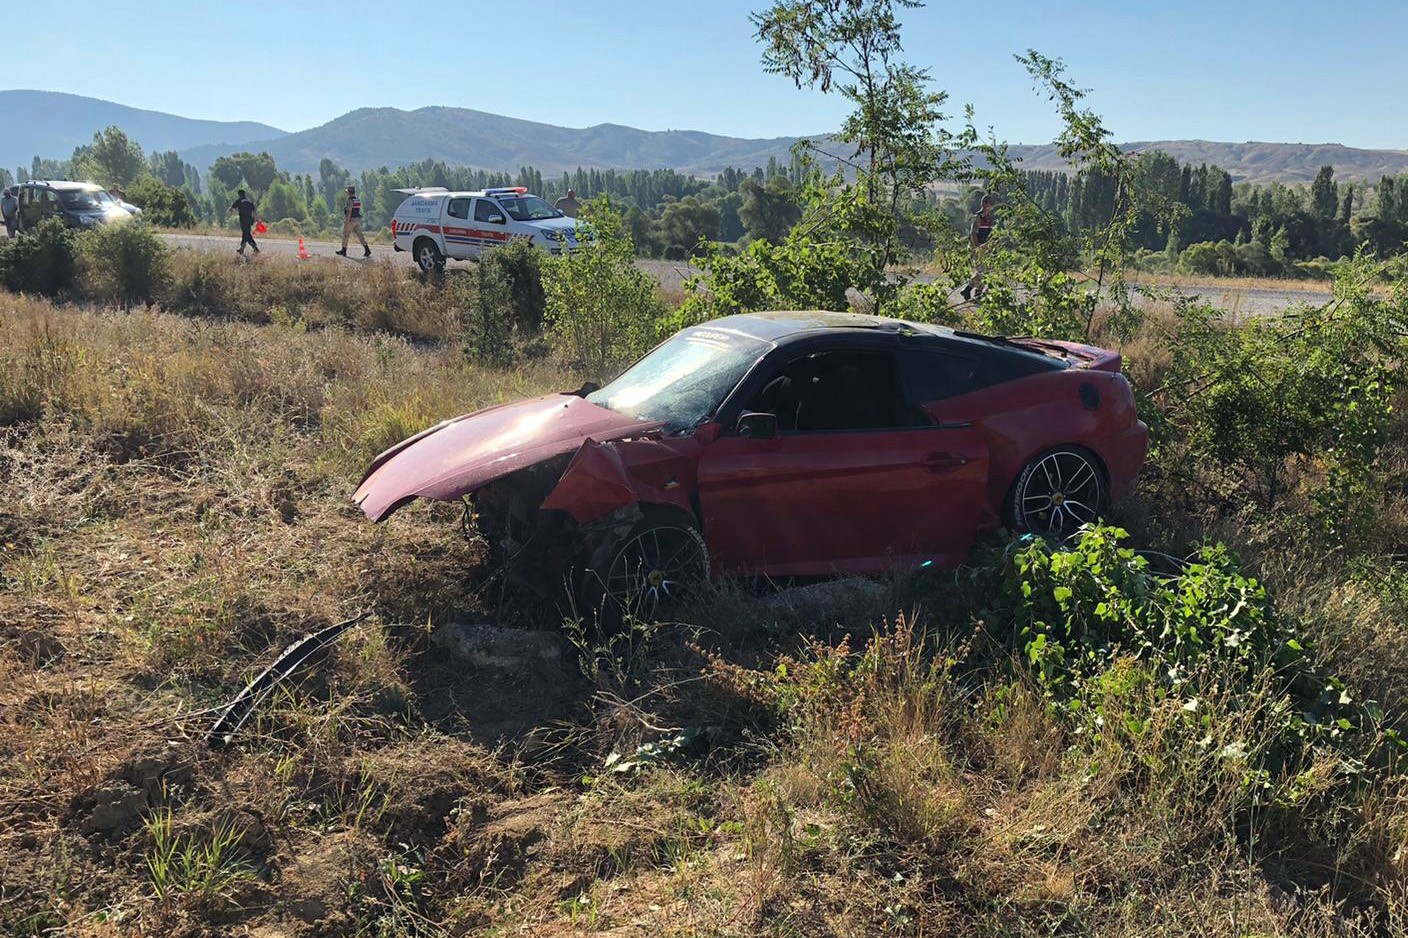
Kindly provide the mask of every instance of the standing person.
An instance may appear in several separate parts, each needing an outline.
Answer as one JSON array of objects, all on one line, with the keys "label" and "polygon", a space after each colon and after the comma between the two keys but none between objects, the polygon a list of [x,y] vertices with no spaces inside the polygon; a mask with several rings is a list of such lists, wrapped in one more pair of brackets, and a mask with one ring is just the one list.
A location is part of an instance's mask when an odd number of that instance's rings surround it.
[{"label": "standing person", "polygon": [[3,195],[0,195],[0,210],[3,214],[3,220],[8,238],[13,239],[16,235],[18,224],[18,199],[17,187],[13,186],[5,189]]},{"label": "standing person", "polygon": [[371,252],[362,232],[362,210],[361,201],[357,196],[354,186],[348,185],[346,192],[342,246],[341,250],[334,252],[346,258],[350,234],[355,233],[364,249],[364,257],[371,257]]},{"label": "standing person", "polygon": [[961,291],[964,300],[981,297],[984,291],[982,265],[983,247],[989,242],[995,222],[993,209],[994,201],[993,196],[985,194],[982,197],[979,211],[972,216],[969,239],[974,272],[970,280]]},{"label": "standing person", "polygon": [[577,218],[580,208],[580,204],[578,200],[574,189],[569,189],[566,194],[555,202],[554,207],[568,217]]},{"label": "standing person", "polygon": [[233,211],[238,213],[242,236],[240,245],[237,250],[237,254],[243,255],[246,244],[252,248],[255,254],[259,254],[259,249],[253,237],[252,228],[255,218],[256,208],[254,202],[247,197],[245,190],[241,189],[237,191],[238,199],[230,206],[229,211]]}]

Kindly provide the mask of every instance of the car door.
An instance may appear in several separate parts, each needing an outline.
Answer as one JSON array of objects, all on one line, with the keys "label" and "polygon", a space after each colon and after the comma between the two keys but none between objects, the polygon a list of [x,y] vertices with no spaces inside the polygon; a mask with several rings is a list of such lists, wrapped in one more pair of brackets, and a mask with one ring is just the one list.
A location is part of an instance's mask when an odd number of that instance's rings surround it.
[{"label": "car door", "polygon": [[471,207],[474,200],[469,197],[453,197],[446,200],[445,215],[441,228],[447,257],[459,259],[469,259],[478,255],[478,246],[473,237],[471,222]]},{"label": "car door", "polygon": [[42,218],[42,199],[41,194],[48,191],[36,186],[31,186],[22,189],[20,211],[23,230],[31,232],[37,227]]},{"label": "car door", "polygon": [[862,574],[928,563],[953,566],[966,559],[985,495],[987,452],[982,438],[970,425],[936,424],[908,399],[893,350],[860,347],[785,354],[758,378],[743,409],[777,414],[778,434],[765,440],[726,431],[704,449],[697,475],[702,526],[716,569],[723,574],[801,575]]},{"label": "car door", "polygon": [[509,221],[502,206],[492,199],[484,198],[476,198],[474,207],[475,235],[481,250],[506,243],[510,240]]}]

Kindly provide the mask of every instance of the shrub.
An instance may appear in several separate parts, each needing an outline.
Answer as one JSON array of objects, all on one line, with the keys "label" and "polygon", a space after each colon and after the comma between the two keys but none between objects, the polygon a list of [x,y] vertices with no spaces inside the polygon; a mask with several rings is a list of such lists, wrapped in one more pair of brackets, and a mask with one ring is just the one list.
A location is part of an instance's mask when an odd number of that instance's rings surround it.
[{"label": "shrub", "polygon": [[1058,708],[1079,722],[1096,723],[1114,671],[1133,673],[1119,662],[1132,659],[1155,690],[1149,700],[1183,700],[1190,733],[1205,720],[1200,701],[1229,701],[1255,715],[1256,737],[1240,740],[1236,755],[1253,772],[1294,770],[1311,749],[1325,749],[1362,759],[1382,741],[1376,736],[1383,715],[1376,706],[1356,703],[1339,680],[1314,673],[1311,645],[1290,618],[1278,615],[1262,583],[1242,573],[1235,558],[1222,545],[1202,547],[1177,575],[1156,575],[1145,558],[1121,543],[1128,535],[1118,528],[1098,527],[1082,531],[1065,550],[1054,551],[1039,540],[1030,541],[1002,564],[981,568],[974,582],[983,617],[1029,667],[1038,684]]},{"label": "shrub", "polygon": [[507,264],[493,263],[487,260],[473,267],[467,276],[453,278],[446,288],[459,308],[461,321],[467,333],[465,349],[468,356],[487,365],[506,367],[512,365],[515,358],[515,314]]},{"label": "shrub", "polygon": [[10,240],[0,247],[0,280],[9,291],[37,293],[47,296],[56,296],[72,288],[75,275],[75,244],[76,234],[59,219],[51,218],[44,220],[31,234]]},{"label": "shrub", "polygon": [[125,308],[152,301],[159,293],[167,279],[167,248],[164,242],[145,225],[134,223],[104,225],[83,234],[78,241],[83,264],[82,284],[85,295],[93,299],[117,302]]},{"label": "shrub", "polygon": [[794,232],[780,246],[764,240],[752,241],[742,252],[730,253],[711,245],[700,262],[706,273],[685,283],[688,293],[674,325],[689,325],[717,317],[758,310],[789,309],[815,309],[846,310],[849,306],[848,292],[853,288],[877,297],[894,292],[874,279],[871,262],[842,239],[823,240]]},{"label": "shrub", "polygon": [[[1160,392],[1145,411],[1172,434],[1168,441],[1186,449],[1192,463],[1185,469],[1226,493],[1231,504],[1245,504],[1253,498],[1263,508],[1278,508],[1273,517],[1290,524],[1299,539],[1308,533],[1321,535],[1327,544],[1364,548],[1391,469],[1384,459],[1395,417],[1393,399],[1402,387],[1403,297],[1373,295],[1371,286],[1381,270],[1365,256],[1342,266],[1336,300],[1324,306],[1303,308],[1282,317],[1226,328],[1217,321],[1215,310],[1189,308],[1181,312],[1179,327],[1170,344],[1181,350]],[[1309,512],[1289,518],[1284,503],[1292,496]]]},{"label": "shrub", "polygon": [[538,333],[542,330],[546,314],[547,298],[542,276],[543,253],[524,240],[517,240],[487,252],[481,260],[480,266],[490,268],[493,276],[502,280],[506,290],[511,326],[521,334],[529,335]]},{"label": "shrub", "polygon": [[197,220],[190,196],[186,190],[171,186],[151,176],[146,176],[134,183],[127,192],[129,200],[143,210],[143,219],[153,225],[168,227],[192,227]]},{"label": "shrub", "polygon": [[590,374],[601,378],[644,352],[656,337],[656,323],[664,311],[653,280],[636,266],[634,246],[628,235],[619,234],[619,218],[603,198],[589,206],[589,216],[596,236],[582,244],[577,251],[544,261],[548,329],[551,341],[561,355]]}]

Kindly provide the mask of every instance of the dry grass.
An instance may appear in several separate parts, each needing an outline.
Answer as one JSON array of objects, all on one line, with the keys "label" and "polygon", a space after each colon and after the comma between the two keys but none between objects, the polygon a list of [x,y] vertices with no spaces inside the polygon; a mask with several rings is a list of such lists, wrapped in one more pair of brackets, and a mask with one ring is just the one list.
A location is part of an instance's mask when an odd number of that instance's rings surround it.
[{"label": "dry grass", "polygon": [[[547,365],[508,374],[468,365],[459,350],[339,328],[355,314],[266,316],[251,322],[73,310],[6,296],[0,300],[0,601],[0,932],[90,934],[975,935],[1385,935],[1403,932],[1408,807],[1396,776],[1310,813],[1248,814],[1241,780],[1179,732],[1173,703],[1143,698],[1136,671],[1109,698],[1105,729],[1079,746],[1036,689],[1010,669],[957,676],[975,641],[939,640],[978,632],[945,616],[945,578],[901,581],[823,626],[772,615],[742,591],[722,591],[693,612],[699,628],[647,630],[605,650],[610,668],[569,659],[543,674],[477,672],[429,647],[426,628],[455,614],[488,615],[474,594],[475,549],[457,537],[453,510],[417,505],[373,527],[347,501],[369,455],[444,415],[579,382]],[[270,701],[227,753],[206,748],[201,711],[226,699],[293,637],[366,608],[376,612],[300,682]],[[1395,647],[1384,624],[1406,608],[1391,587],[1368,596],[1345,585],[1323,627],[1342,636],[1343,661],[1362,663]],[[603,758],[687,725],[704,728],[708,745],[634,774],[602,774]],[[252,311],[262,289],[223,267],[213,276]],[[1208,730],[1217,745],[1248,731],[1228,705]],[[159,878],[151,868],[169,843],[195,857]],[[1146,736],[1131,738],[1120,707],[1152,712]],[[920,609],[870,640],[879,611]],[[1398,694],[1402,675],[1366,667],[1362,677]],[[1152,342],[1131,358],[1156,377],[1162,351]],[[376,273],[348,290],[395,291]],[[1306,779],[1311,799],[1343,790]]]},{"label": "dry grass", "polygon": [[1166,287],[1193,287],[1215,292],[1234,293],[1253,290],[1280,293],[1299,293],[1308,294],[1312,297],[1327,297],[1332,291],[1332,284],[1327,281],[1314,281],[1295,278],[1236,276],[1225,277],[1194,274],[1135,272],[1127,276],[1131,285],[1148,285]]}]

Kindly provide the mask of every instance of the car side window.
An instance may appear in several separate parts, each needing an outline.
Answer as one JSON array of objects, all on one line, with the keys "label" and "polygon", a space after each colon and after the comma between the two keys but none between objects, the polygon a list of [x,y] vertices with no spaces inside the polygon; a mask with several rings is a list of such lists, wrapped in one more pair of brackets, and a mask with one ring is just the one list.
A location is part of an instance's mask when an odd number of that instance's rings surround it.
[{"label": "car side window", "polygon": [[476,221],[489,223],[491,216],[498,216],[502,221],[503,211],[501,207],[491,200],[482,198],[475,201],[474,212],[474,217]]},{"label": "car side window", "polygon": [[447,215],[455,218],[467,220],[469,216],[470,199],[464,198],[449,199],[449,204],[447,210]]},{"label": "car side window", "polygon": [[912,399],[921,404],[929,403],[969,393],[993,383],[988,377],[986,364],[981,359],[935,350],[923,350],[909,349],[903,356],[906,378]]},{"label": "car side window", "polygon": [[844,432],[887,429],[919,425],[928,421],[908,406],[901,389],[895,358],[891,353],[880,351],[838,351],[818,352],[792,359],[779,369],[753,397],[746,409],[777,415],[779,433]]}]

